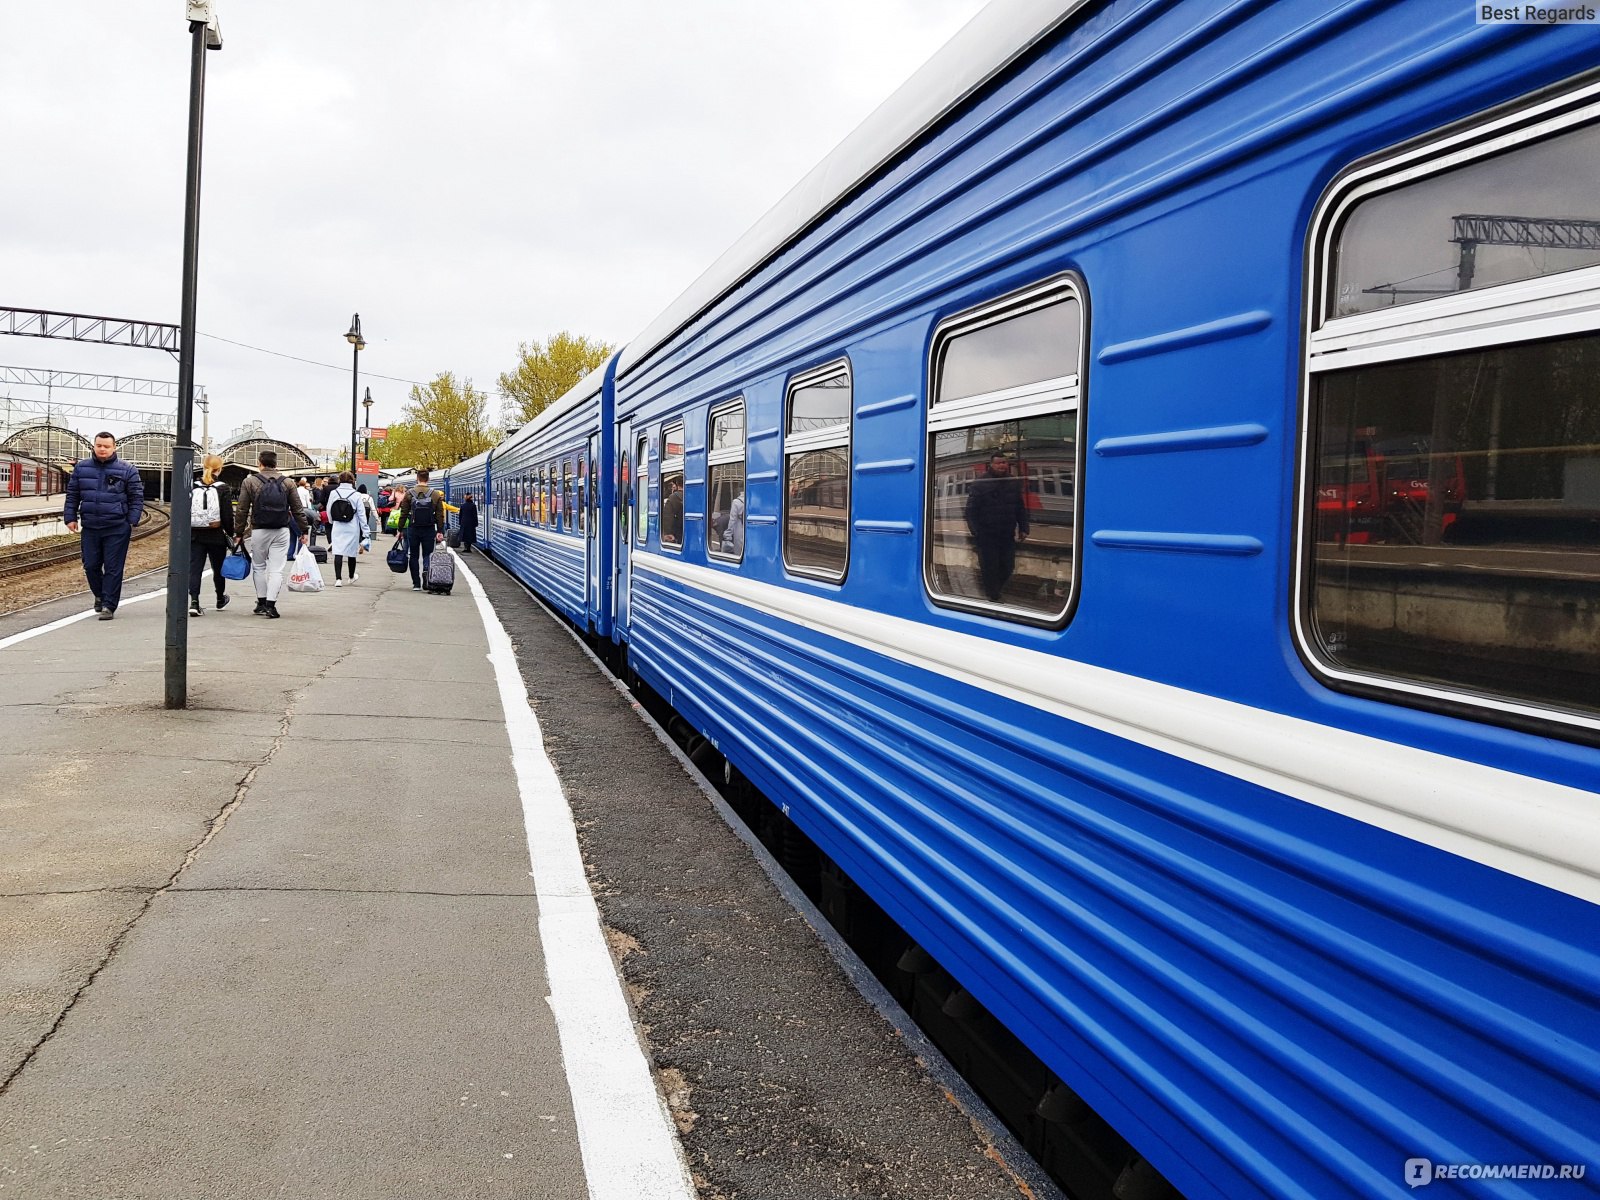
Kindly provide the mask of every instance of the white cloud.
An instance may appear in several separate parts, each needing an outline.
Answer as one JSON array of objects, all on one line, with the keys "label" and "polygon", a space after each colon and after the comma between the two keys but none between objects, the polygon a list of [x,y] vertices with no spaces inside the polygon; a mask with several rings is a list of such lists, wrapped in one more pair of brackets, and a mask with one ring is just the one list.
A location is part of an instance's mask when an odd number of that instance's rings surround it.
[{"label": "white cloud", "polygon": [[[349,348],[341,336],[358,309],[369,342],[363,372],[422,379],[447,369],[487,387],[514,362],[517,342],[566,329],[621,343],[636,334],[981,6],[980,0],[826,0],[783,6],[736,0],[689,0],[677,6],[614,0],[575,5],[504,0],[453,6],[415,0],[217,0],[226,46],[209,55],[198,321],[201,331],[337,366],[323,369],[200,339],[196,375],[212,394],[214,431],[262,417],[275,435],[313,445],[339,444],[348,436]],[[0,256],[7,282],[5,304],[176,322],[178,318],[189,44],[181,0],[59,0],[0,6],[0,106],[7,171],[0,181]],[[176,361],[156,352],[6,337],[0,363],[175,379]],[[370,377],[379,423],[397,419],[406,387]],[[70,401],[122,406],[124,398],[76,392]]]}]

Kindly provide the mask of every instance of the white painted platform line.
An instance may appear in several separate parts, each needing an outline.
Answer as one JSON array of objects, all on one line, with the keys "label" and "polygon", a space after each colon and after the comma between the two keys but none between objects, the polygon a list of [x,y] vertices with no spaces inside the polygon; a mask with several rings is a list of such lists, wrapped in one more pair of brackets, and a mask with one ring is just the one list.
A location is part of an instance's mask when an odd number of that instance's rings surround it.
[{"label": "white painted platform line", "polygon": [[506,722],[521,799],[540,914],[539,928],[551,990],[548,1000],[556,1018],[591,1200],[694,1200],[695,1194],[670,1115],[654,1084],[602,932],[599,914],[583,868],[574,822],[552,764],[544,750],[540,726],[532,710],[510,640],[474,574],[457,557],[457,571],[470,587],[485,628]]},{"label": "white painted platform line", "polygon": [[[83,620],[98,616],[91,607],[87,610],[5,638],[0,640],[0,649],[4,649],[16,644]],[[166,596],[167,589],[163,588],[157,591],[121,600],[118,605],[119,609],[128,605]]]}]

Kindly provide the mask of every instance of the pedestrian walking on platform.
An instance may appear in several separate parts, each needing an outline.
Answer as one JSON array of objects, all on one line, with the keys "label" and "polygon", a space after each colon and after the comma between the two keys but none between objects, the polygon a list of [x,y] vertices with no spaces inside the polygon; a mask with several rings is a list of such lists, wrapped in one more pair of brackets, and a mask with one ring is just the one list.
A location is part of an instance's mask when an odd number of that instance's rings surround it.
[{"label": "pedestrian walking on platform", "polygon": [[99,432],[93,440],[93,456],[76,463],[68,480],[63,520],[70,532],[79,533],[83,566],[101,620],[112,620],[119,603],[126,557],[132,530],[142,517],[144,494],[142,480],[137,470],[117,456],[115,436],[108,432]]},{"label": "pedestrian walking on platform", "polygon": [[225,461],[218,455],[212,454],[204,458],[202,475],[193,485],[191,492],[190,616],[203,616],[200,600],[200,589],[204,567],[210,561],[216,598],[216,607],[219,611],[229,603],[222,563],[233,540],[234,524],[231,488],[219,478]]},{"label": "pedestrian walking on platform", "polygon": [[475,543],[476,531],[479,520],[477,506],[473,494],[469,493],[464,496],[459,517],[462,554],[470,553]]},{"label": "pedestrian walking on platform", "polygon": [[362,501],[367,527],[369,531],[367,542],[362,548],[363,553],[370,548],[370,542],[378,537],[379,529],[379,520],[377,506],[368,492],[367,485],[361,483],[357,489]]},{"label": "pedestrian walking on platform", "polygon": [[408,551],[408,563],[414,590],[422,591],[422,580],[426,575],[436,539],[445,522],[443,495],[429,487],[430,472],[426,469],[417,471],[417,484],[402,497],[398,530],[405,535]]},{"label": "pedestrian walking on platform", "polygon": [[240,540],[247,541],[252,564],[252,579],[258,599],[255,614],[271,618],[280,617],[276,602],[283,584],[284,569],[289,551],[291,532],[309,531],[310,519],[292,482],[277,471],[276,451],[262,450],[258,456],[259,474],[249,477],[241,486],[238,507],[244,514]]},{"label": "pedestrian walking on platform", "polygon": [[352,585],[357,579],[357,557],[367,539],[367,514],[363,496],[356,489],[352,472],[341,472],[339,484],[328,495],[328,513],[330,525],[330,551],[333,558],[336,588],[342,587],[343,570],[347,561]]}]

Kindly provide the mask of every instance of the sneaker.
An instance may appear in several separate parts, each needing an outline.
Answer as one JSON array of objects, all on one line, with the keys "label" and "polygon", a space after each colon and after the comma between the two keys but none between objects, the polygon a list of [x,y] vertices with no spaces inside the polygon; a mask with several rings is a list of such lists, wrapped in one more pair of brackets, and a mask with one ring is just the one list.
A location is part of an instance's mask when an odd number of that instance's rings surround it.
[{"label": "sneaker", "polygon": [[114,617],[114,609],[107,608],[103,608],[99,615],[98,619],[102,621],[111,621]]},{"label": "sneaker", "polygon": [[420,585],[413,585],[411,590],[416,591],[421,591],[422,589]]},{"label": "sneaker", "polygon": [[253,611],[254,615],[260,615],[264,613],[266,604],[267,603],[264,597],[258,597],[255,607]]},{"label": "sneaker", "polygon": [[216,607],[219,611],[227,606],[231,601],[231,596],[225,593],[217,595]]},{"label": "sneaker", "polygon": [[335,580],[335,588],[342,588],[343,585],[342,580]]},{"label": "sneaker", "polygon": [[103,601],[97,597],[94,602],[94,611],[97,613],[103,612],[104,607]]},{"label": "sneaker", "polygon": [[278,619],[282,615],[277,611],[276,603],[268,601],[266,604],[263,615],[271,619]]},{"label": "sneaker", "polygon": [[198,600],[192,600],[189,609],[189,615],[193,617],[199,617],[203,616],[203,610],[200,605]]},{"label": "sneaker", "polygon": [[350,578],[350,582],[354,583],[359,579],[359,575],[353,571]]}]

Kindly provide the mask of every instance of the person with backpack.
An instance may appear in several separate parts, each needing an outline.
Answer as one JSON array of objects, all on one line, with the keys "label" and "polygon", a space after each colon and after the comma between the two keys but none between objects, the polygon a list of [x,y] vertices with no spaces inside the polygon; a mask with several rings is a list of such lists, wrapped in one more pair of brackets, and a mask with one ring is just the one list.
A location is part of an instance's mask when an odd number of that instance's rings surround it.
[{"label": "person with backpack", "polygon": [[230,602],[221,565],[233,540],[233,504],[231,490],[219,477],[225,461],[218,455],[212,454],[204,458],[203,473],[191,488],[190,615],[196,618],[203,615],[200,599],[200,587],[204,568],[208,560],[211,566],[216,597],[216,607],[219,611]]},{"label": "person with backpack", "polygon": [[278,472],[276,451],[263,449],[258,455],[259,473],[246,479],[240,490],[237,509],[245,513],[239,539],[247,544],[252,563],[252,579],[258,598],[255,614],[273,618],[279,618],[276,602],[281,589],[292,529],[301,532],[309,531],[310,521],[293,481]]},{"label": "person with backpack", "polygon": [[405,494],[401,501],[399,530],[405,537],[408,550],[408,564],[415,591],[422,591],[422,578],[426,575],[436,539],[445,522],[443,494],[429,487],[429,470],[423,469],[417,472],[417,485]]},{"label": "person with backpack", "polygon": [[357,556],[366,540],[367,518],[365,499],[355,488],[353,474],[347,471],[340,474],[340,482],[328,495],[328,514],[330,526],[330,551],[333,558],[336,588],[342,587],[343,568],[347,560],[352,584],[357,580]]}]

